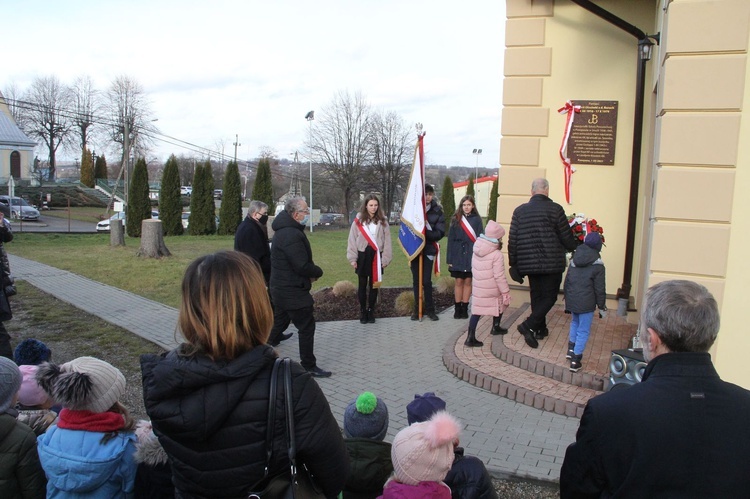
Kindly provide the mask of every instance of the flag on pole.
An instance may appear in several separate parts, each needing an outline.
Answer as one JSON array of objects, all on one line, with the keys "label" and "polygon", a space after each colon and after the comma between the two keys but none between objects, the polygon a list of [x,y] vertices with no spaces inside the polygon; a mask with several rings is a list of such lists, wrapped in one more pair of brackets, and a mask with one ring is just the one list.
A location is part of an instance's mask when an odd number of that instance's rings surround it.
[{"label": "flag on pole", "polygon": [[418,134],[417,146],[415,150],[415,157],[412,170],[401,213],[401,222],[399,232],[399,242],[409,262],[419,255],[425,244],[425,213],[424,190],[424,148],[423,143],[424,133]]}]

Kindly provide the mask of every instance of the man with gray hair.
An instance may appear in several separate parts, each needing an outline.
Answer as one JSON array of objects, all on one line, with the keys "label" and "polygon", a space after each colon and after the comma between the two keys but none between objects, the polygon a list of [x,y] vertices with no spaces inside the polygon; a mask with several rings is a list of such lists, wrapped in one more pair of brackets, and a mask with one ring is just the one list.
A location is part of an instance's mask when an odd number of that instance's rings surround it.
[{"label": "man with gray hair", "polygon": [[268,218],[268,205],[262,201],[256,200],[252,200],[249,205],[247,216],[239,226],[235,234],[234,246],[234,250],[245,253],[256,261],[259,265],[263,273],[267,287],[270,282],[271,266],[270,251],[266,226]]},{"label": "man with gray hair", "polygon": [[300,359],[301,365],[314,377],[328,377],[332,373],[318,367],[313,351],[314,345],[315,324],[313,299],[310,293],[312,283],[323,275],[323,270],[313,262],[310,244],[304,232],[310,213],[307,203],[300,196],[287,200],[283,211],[277,215],[272,224],[274,232],[271,254],[271,263],[272,267],[270,285],[271,296],[274,306],[274,322],[268,343],[275,346],[284,339],[283,333],[292,322],[298,330]]},{"label": "man with gray hair", "polygon": [[647,366],[641,382],[628,388],[609,392],[589,400],[581,420],[575,442],[568,447],[561,470],[560,489],[562,498],[603,497],[748,497],[750,490],[750,391],[721,380],[714,367],[708,350],[716,339],[719,329],[719,315],[717,302],[704,286],[690,281],[674,280],[653,285],[646,294],[639,331]]},{"label": "man with gray hair", "polygon": [[537,178],[532,183],[530,201],[519,206],[514,210],[510,226],[508,243],[509,271],[511,277],[519,283],[523,283],[523,277],[528,276],[529,282],[531,314],[518,327],[518,331],[523,335],[526,343],[533,348],[538,348],[538,339],[545,338],[548,334],[546,316],[557,300],[563,274],[567,265],[565,253],[575,250],[579,243],[573,235],[562,207],[549,198],[549,182],[543,178]]}]

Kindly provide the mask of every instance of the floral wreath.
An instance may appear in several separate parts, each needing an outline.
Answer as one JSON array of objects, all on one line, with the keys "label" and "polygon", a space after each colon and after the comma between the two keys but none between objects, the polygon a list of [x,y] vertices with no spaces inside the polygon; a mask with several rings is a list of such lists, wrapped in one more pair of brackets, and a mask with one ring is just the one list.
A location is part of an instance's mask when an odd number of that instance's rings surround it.
[{"label": "floral wreath", "polygon": [[599,224],[596,219],[588,219],[583,213],[579,214],[574,213],[567,216],[568,223],[570,227],[574,237],[583,243],[587,234],[591,232],[596,232],[600,234],[602,243],[606,242],[603,234],[604,230]]}]

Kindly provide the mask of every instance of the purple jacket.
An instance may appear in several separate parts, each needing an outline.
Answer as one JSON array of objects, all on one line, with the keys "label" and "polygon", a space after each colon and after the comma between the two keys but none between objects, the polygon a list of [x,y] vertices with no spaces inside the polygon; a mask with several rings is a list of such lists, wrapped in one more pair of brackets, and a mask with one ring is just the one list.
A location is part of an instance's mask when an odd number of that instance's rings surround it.
[{"label": "purple jacket", "polygon": [[451,499],[451,490],[444,482],[427,481],[421,482],[417,485],[408,485],[393,480],[387,482],[382,495],[377,499]]}]

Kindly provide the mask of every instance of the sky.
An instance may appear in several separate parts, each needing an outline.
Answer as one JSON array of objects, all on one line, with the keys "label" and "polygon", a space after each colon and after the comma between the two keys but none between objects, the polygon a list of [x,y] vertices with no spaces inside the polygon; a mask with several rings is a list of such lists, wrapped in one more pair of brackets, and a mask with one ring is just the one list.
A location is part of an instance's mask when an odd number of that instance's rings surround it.
[{"label": "sky", "polygon": [[[91,77],[98,89],[105,91],[116,76],[125,75],[139,82],[145,90],[160,133],[215,150],[223,140],[225,156],[234,156],[234,143],[238,137],[237,157],[241,160],[257,158],[261,149],[271,147],[279,158],[291,159],[296,150],[302,157],[309,126],[304,114],[314,109],[318,118],[339,91],[360,92],[374,109],[397,112],[409,126],[421,121],[425,129],[426,164],[495,168],[499,165],[505,2],[497,0],[448,1],[444,0],[279,0],[275,1],[69,0],[0,0],[5,19],[0,47],[3,58],[0,91],[12,84],[24,91],[36,77],[55,76],[67,85],[83,74]],[[191,155],[195,153],[167,143],[156,143],[153,153],[162,160],[172,153]],[[476,147],[484,150],[480,156],[471,153]]]}]

